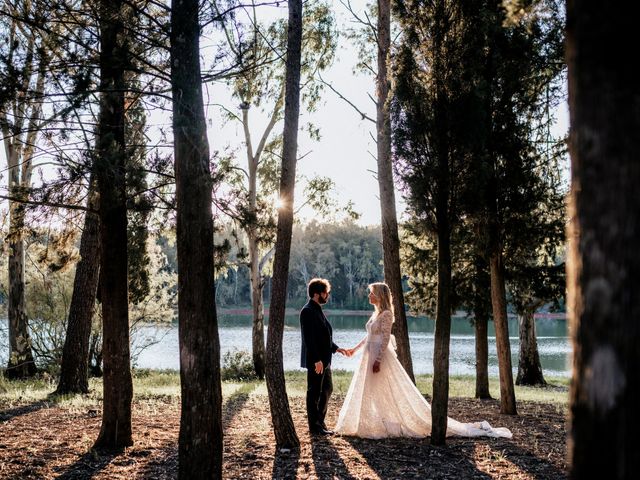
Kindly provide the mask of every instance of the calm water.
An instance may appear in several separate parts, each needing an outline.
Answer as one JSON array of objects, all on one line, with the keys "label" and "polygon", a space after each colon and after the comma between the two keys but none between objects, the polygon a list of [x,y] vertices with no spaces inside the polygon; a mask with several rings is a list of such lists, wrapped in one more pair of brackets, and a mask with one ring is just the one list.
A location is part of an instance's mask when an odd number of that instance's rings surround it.
[{"label": "calm water", "polygon": [[[177,323],[162,326],[147,325],[140,328],[132,339],[132,353],[138,353],[135,362],[139,368],[179,369],[178,338]],[[537,319],[536,323],[539,353],[545,376],[569,377],[570,348],[565,320],[549,319]],[[475,351],[474,328],[467,319],[453,317],[452,322],[450,352],[450,375],[475,375]],[[414,372],[419,373],[433,373],[434,321],[424,318],[408,317]],[[244,315],[220,315],[219,319],[222,354],[235,350],[251,351],[251,317]],[[334,328],[334,340],[337,345],[347,348],[352,347],[364,337],[364,326],[369,317],[354,315],[333,315],[327,310],[327,315]],[[283,344],[285,370],[299,369],[300,347],[300,336],[298,315],[286,316]],[[515,375],[517,368],[519,345],[517,319],[511,318],[509,324],[512,359]],[[498,376],[498,369],[493,324],[489,322],[489,376]],[[359,360],[359,354],[349,359],[338,354],[333,357],[332,365],[334,369],[354,370]],[[8,350],[6,338],[6,318],[0,322],[0,363],[6,364]],[[149,340],[158,342],[138,352],[139,347]]]},{"label": "calm water", "polygon": [[[565,320],[549,319],[538,319],[536,322],[540,357],[545,376],[569,377],[568,369],[570,349]],[[137,360],[137,366],[143,368],[156,368],[179,369],[177,325],[163,326],[147,326],[140,330],[134,341],[134,345],[139,344],[145,338],[155,338],[161,340],[141,352]],[[475,375],[475,349],[474,328],[466,318],[453,318],[452,323],[450,353],[450,375]],[[424,318],[408,318],[414,371],[418,373],[433,373],[434,321]],[[250,316],[222,315],[219,319],[222,354],[235,349],[251,351],[251,320]],[[336,315],[326,312],[333,327],[335,344],[346,348],[353,347],[364,335],[364,325],[369,317]],[[286,316],[283,344],[284,370],[299,369],[300,347],[299,319],[295,316]],[[493,323],[489,323],[489,375],[498,377],[498,370]],[[519,346],[517,321],[514,317],[509,324],[512,359],[515,374],[517,370]],[[333,356],[332,365],[334,369],[354,370],[359,360],[359,355],[349,358],[337,354]]]}]

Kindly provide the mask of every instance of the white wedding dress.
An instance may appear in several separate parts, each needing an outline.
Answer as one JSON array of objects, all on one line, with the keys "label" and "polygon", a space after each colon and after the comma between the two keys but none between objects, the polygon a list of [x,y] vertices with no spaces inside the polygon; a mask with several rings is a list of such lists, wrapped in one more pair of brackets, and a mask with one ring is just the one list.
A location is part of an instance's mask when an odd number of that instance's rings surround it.
[{"label": "white wedding dress", "polygon": [[[374,313],[366,324],[367,336],[356,346],[356,350],[364,347],[364,352],[359,366],[355,372],[339,415],[336,430],[339,434],[374,439],[393,437],[428,437],[431,432],[431,407],[413,383],[398,360],[395,351],[395,340],[391,334],[393,319],[392,312],[388,310],[379,314]],[[506,428],[492,428],[487,421],[475,423],[464,423],[448,418],[447,436],[479,437],[483,436],[512,438],[512,433]],[[380,371],[373,374],[373,363],[378,359],[380,363]]]}]

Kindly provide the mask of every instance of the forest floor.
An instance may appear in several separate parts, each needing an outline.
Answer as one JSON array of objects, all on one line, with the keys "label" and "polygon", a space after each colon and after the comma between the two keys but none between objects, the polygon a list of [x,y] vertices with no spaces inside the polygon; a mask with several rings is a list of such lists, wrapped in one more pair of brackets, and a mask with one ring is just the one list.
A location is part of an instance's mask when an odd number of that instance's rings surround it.
[{"label": "forest floor", "polygon": [[[307,433],[304,400],[304,378],[301,373],[287,373],[287,382],[294,421],[301,443],[300,450],[276,451],[270,421],[266,388],[262,382],[223,383],[224,477],[231,479],[407,479],[561,479],[567,477],[566,450],[567,387],[564,382],[537,389],[516,389],[518,416],[500,415],[498,400],[477,400],[470,397],[473,379],[452,379],[449,416],[462,421],[488,420],[493,426],[507,426],[513,433],[513,439],[479,439],[449,438],[443,447],[432,447],[427,439],[366,440],[339,436],[312,437]],[[134,379],[135,394],[133,409],[134,446],[118,453],[97,452],[92,447],[101,425],[101,384],[93,380],[90,395],[63,398],[47,396],[56,386],[45,378],[37,383],[6,383],[0,392],[0,479],[177,479],[178,456],[177,451],[180,410],[178,374],[152,372]],[[334,426],[351,374],[334,372],[335,393],[331,400],[327,423]],[[417,386],[428,395],[430,377],[421,376]]]}]

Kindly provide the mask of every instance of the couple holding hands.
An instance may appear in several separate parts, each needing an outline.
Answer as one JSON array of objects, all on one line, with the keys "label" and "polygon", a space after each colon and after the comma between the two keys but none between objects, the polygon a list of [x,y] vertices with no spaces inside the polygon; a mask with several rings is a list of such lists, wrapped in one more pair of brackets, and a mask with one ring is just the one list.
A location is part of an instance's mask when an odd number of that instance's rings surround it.
[{"label": "couple holding hands", "polygon": [[[302,337],[301,367],[307,368],[307,383],[306,406],[310,433],[316,435],[330,435],[334,433],[325,423],[328,402],[332,392],[331,357],[336,352],[349,357],[362,350],[362,357],[353,377],[339,415],[335,430],[338,434],[375,439],[393,437],[408,437],[423,438],[429,436],[431,431],[431,407],[413,383],[398,360],[395,351],[395,340],[391,332],[394,320],[392,296],[388,285],[380,282],[369,284],[369,302],[374,306],[374,312],[366,324],[366,335],[357,345],[349,349],[340,348],[333,341],[332,328],[321,307],[328,302],[332,286],[327,279],[313,278],[308,285],[309,300],[299,313]],[[455,435],[469,437],[486,436],[511,438],[511,432],[505,428],[493,428],[487,422],[463,423],[448,418],[447,436]]]}]

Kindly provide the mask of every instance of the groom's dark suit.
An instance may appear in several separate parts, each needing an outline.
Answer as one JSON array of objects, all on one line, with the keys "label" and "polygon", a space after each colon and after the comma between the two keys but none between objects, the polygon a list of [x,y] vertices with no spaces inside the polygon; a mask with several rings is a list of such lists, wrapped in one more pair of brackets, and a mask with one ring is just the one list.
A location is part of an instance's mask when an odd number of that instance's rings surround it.
[{"label": "groom's dark suit", "polygon": [[[332,380],[330,366],[332,354],[336,352],[339,347],[332,341],[332,328],[325,316],[320,305],[312,299],[300,311],[300,321],[302,337],[301,367],[307,368],[307,394],[306,399],[307,413],[310,431],[315,432],[326,430],[324,422],[327,410],[327,404],[332,391]],[[317,361],[322,361],[324,369],[322,374],[316,374],[315,365]]]}]

